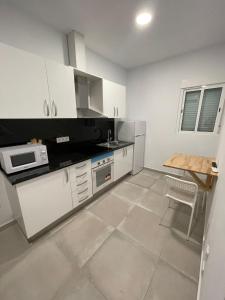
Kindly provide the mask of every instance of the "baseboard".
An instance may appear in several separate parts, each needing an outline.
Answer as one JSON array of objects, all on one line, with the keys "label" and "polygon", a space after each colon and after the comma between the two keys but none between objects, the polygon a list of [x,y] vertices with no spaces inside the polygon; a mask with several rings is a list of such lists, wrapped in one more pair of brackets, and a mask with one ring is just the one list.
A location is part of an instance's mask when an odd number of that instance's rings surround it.
[{"label": "baseboard", "polygon": [[0,224],[0,231],[4,230],[5,229],[15,223],[16,223],[15,219],[12,219],[2,224]]}]

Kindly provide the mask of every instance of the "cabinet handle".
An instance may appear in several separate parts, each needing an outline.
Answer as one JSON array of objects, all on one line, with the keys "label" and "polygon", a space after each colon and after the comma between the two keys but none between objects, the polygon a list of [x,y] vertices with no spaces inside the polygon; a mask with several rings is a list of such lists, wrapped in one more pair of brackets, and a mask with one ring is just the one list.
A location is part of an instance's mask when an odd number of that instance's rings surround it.
[{"label": "cabinet handle", "polygon": [[78,201],[79,203],[84,201],[85,200],[90,196],[88,195],[82,199]]},{"label": "cabinet handle", "polygon": [[69,174],[68,169],[65,169],[66,181],[68,184],[69,180]]},{"label": "cabinet handle", "polygon": [[75,177],[79,178],[87,174],[87,172],[86,172],[82,174]]},{"label": "cabinet handle", "polygon": [[58,112],[57,111],[57,107],[53,99],[52,106],[52,114],[53,116],[57,116]]},{"label": "cabinet handle", "polygon": [[117,108],[117,118],[118,116],[118,106]]},{"label": "cabinet handle", "polygon": [[79,184],[76,185],[79,186],[80,186],[88,182],[87,180]]},{"label": "cabinet handle", "polygon": [[79,169],[85,167],[87,164],[86,163],[80,166],[77,166],[74,168]]},{"label": "cabinet handle", "polygon": [[58,114],[58,111],[57,106],[54,101],[55,111],[55,116],[59,115]]},{"label": "cabinet handle", "polygon": [[88,188],[86,188],[86,189],[78,193],[78,195],[82,194],[87,191],[88,191]]},{"label": "cabinet handle", "polygon": [[126,150],[126,157],[127,155],[127,148],[125,148]]},{"label": "cabinet handle", "polygon": [[49,106],[46,99],[44,101],[44,112],[45,116],[49,116],[50,113]]}]

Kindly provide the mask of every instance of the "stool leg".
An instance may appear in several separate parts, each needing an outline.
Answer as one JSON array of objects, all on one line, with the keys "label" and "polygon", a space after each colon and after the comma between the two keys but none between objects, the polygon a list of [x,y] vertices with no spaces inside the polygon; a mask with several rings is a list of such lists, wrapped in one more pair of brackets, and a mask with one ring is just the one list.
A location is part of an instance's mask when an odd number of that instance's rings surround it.
[{"label": "stool leg", "polygon": [[202,202],[201,209],[202,214],[204,211],[205,204],[206,200],[206,193],[208,192],[204,191],[203,194]]},{"label": "stool leg", "polygon": [[186,239],[189,240],[189,238],[191,230],[193,218],[195,207],[196,206],[192,207],[192,210],[190,218],[188,231]]}]

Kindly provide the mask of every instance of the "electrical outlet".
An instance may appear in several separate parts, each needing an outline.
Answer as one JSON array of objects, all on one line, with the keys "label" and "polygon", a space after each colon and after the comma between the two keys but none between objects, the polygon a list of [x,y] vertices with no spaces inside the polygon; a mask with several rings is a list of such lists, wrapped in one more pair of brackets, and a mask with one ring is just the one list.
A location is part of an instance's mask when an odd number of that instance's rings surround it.
[{"label": "electrical outlet", "polygon": [[56,140],[57,143],[63,143],[71,141],[70,140],[69,136],[64,136],[66,137],[57,137]]}]

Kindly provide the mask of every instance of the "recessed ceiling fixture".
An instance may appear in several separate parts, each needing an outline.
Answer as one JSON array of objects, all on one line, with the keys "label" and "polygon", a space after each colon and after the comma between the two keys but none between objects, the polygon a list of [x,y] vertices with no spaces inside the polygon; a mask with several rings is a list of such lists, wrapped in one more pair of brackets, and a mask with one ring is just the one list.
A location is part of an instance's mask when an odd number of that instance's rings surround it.
[{"label": "recessed ceiling fixture", "polygon": [[136,23],[140,26],[144,26],[150,23],[152,19],[152,15],[151,14],[147,12],[145,12],[138,14],[136,17]]}]

